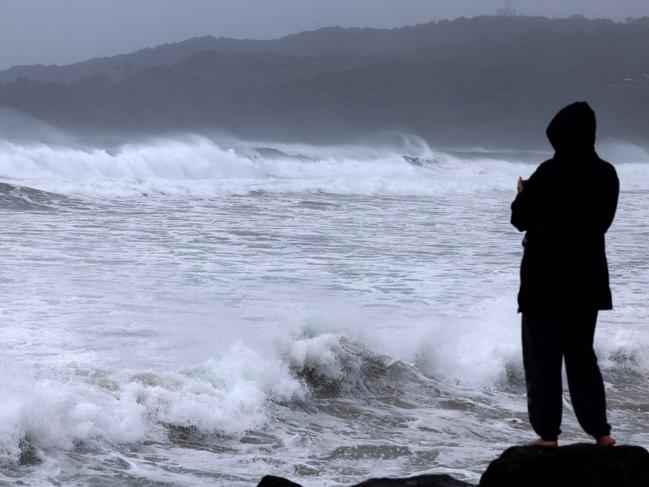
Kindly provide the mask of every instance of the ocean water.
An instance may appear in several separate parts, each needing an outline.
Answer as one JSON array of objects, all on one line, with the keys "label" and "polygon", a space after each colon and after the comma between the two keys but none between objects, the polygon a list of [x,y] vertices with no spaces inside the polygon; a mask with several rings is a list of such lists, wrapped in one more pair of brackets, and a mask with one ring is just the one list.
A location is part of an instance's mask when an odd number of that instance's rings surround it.
[{"label": "ocean water", "polygon": [[[194,135],[125,144],[0,142],[0,246],[0,485],[195,486],[253,486],[265,474],[286,476],[307,486],[352,484],[370,477],[444,473],[475,482],[490,461],[508,446],[534,438],[527,421],[516,302],[522,236],[509,225],[509,209],[518,175],[527,177],[546,154],[435,151],[416,139],[405,139],[401,145],[324,147],[214,140]],[[596,345],[608,392],[610,421],[620,442],[649,447],[649,305],[646,298],[649,287],[649,156],[639,148],[617,144],[601,151],[617,165],[622,188],[619,210],[607,242],[616,310],[600,314]],[[586,441],[575,420],[566,393],[563,442]]]}]

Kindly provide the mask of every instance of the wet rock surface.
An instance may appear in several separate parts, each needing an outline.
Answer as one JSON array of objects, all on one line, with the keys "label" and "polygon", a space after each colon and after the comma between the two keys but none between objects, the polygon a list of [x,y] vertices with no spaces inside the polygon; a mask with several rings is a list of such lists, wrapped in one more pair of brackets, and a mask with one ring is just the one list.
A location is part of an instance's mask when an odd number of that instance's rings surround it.
[{"label": "wet rock surface", "polygon": [[[602,447],[590,444],[575,444],[553,449],[530,447],[511,447],[489,465],[481,479],[479,487],[598,487],[602,486],[629,487],[649,487],[649,452],[644,448],[637,446]],[[371,479],[352,487],[471,487],[471,484],[457,480],[447,475],[425,475],[401,479]],[[298,484],[279,477],[265,476],[257,487],[302,487]]]},{"label": "wet rock surface", "polygon": [[[455,479],[447,475],[424,475],[402,479],[370,479],[353,487],[472,487],[472,485]],[[283,478],[270,476],[265,476],[258,485],[258,487],[301,487],[300,485]]]},{"label": "wet rock surface", "polygon": [[588,444],[576,444],[553,449],[548,449],[529,447],[513,447],[508,449],[496,460],[492,462],[481,478],[479,487],[548,487],[594,487],[604,486],[627,487],[649,487],[649,451],[637,446],[602,447]]}]

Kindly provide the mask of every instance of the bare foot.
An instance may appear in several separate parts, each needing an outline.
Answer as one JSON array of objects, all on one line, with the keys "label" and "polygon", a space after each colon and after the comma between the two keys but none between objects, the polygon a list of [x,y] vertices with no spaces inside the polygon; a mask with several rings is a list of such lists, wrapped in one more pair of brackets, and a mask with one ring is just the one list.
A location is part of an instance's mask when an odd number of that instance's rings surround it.
[{"label": "bare foot", "polygon": [[612,447],[616,444],[616,440],[609,435],[605,436],[604,436],[597,439],[596,443],[600,446]]},{"label": "bare foot", "polygon": [[528,443],[528,446],[532,447],[551,448],[557,448],[558,446],[558,441],[548,441],[541,438],[539,438],[535,440]]}]

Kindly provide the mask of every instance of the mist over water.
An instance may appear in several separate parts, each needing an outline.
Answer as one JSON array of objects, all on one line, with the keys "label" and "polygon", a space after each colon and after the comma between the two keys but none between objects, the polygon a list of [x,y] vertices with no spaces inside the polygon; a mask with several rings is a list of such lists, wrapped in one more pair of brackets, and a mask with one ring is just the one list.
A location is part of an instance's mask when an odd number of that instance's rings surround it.
[{"label": "mist over water", "polygon": [[[423,472],[445,472],[475,482],[488,462],[511,443],[529,440],[515,299],[522,238],[509,224],[509,208],[519,174],[526,178],[547,155],[433,150],[417,137],[394,135],[384,143],[321,147],[190,135],[124,142],[75,141],[61,134],[48,134],[37,142],[8,138],[0,140],[2,234],[0,358],[0,483],[42,485],[253,485],[264,473],[291,476],[305,485],[346,484],[377,475],[405,476]],[[646,198],[649,193],[649,156],[640,147],[609,143],[599,153],[617,166],[622,188],[619,212],[607,242],[616,310],[601,315],[596,344],[609,394],[610,420],[622,442],[648,446],[646,382],[649,371],[646,292],[649,283]],[[566,410],[565,441],[585,440],[571,412]]]}]

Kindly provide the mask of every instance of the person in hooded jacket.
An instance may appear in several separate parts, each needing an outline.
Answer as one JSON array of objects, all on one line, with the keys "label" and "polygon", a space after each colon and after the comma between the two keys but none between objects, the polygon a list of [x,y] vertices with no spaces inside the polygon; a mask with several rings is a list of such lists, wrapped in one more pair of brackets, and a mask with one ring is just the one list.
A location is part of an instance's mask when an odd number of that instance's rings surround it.
[{"label": "person in hooded jacket", "polygon": [[521,280],[518,303],[522,318],[523,360],[527,387],[528,409],[531,425],[540,438],[529,445],[547,447],[558,447],[562,410],[562,361],[565,360],[570,395],[577,418],[582,428],[601,445],[613,446],[616,441],[610,436],[611,428],[607,421],[604,384],[593,348],[593,341],[598,311],[613,309],[605,247],[605,235],[614,218],[619,194],[619,182],[614,166],[600,158],[595,150],[596,117],[588,103],[578,102],[563,108],[553,119],[547,129],[547,135],[555,150],[554,157],[542,163],[526,183],[519,177],[517,197],[512,204],[511,223],[520,231],[526,231],[520,275]]}]

